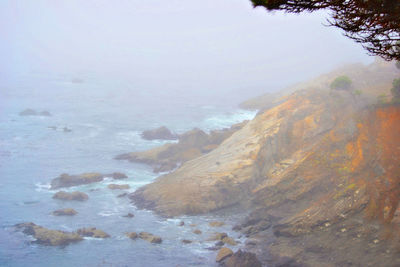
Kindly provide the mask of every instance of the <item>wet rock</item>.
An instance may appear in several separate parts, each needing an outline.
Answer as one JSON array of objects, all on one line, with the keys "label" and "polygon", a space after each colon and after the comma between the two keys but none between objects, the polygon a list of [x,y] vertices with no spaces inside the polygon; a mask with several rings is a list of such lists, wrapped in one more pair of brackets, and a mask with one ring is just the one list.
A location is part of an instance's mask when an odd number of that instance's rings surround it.
[{"label": "wet rock", "polygon": [[171,132],[167,127],[163,126],[160,127],[155,129],[149,130],[142,132],[142,138],[148,140],[153,140],[157,139],[164,140],[173,140],[177,139],[177,135]]},{"label": "wet rock", "polygon": [[129,177],[125,174],[120,172],[115,172],[113,173],[105,176],[109,176],[113,178],[113,179],[117,179],[117,180],[121,179],[125,179]]},{"label": "wet rock", "polygon": [[184,239],[180,241],[184,244],[189,244],[193,242],[193,241],[185,239]]},{"label": "wet rock", "polygon": [[153,234],[146,232],[140,232],[139,234],[139,238],[140,238],[147,241],[151,243],[155,243],[158,244],[162,243],[162,241],[161,237],[153,235]]},{"label": "wet rock", "polygon": [[127,214],[122,216],[122,217],[129,218],[133,218],[134,216],[134,214],[133,213],[129,213]]},{"label": "wet rock", "polygon": [[223,239],[228,237],[229,236],[225,233],[215,233],[214,235],[207,239],[210,241],[222,241]]},{"label": "wet rock", "polygon": [[130,233],[126,233],[126,236],[131,239],[134,240],[138,238],[138,234],[135,232],[128,232]]},{"label": "wet rock", "polygon": [[130,186],[127,184],[109,184],[107,187],[112,190],[119,190],[130,189]]},{"label": "wet rock", "polygon": [[63,209],[57,210],[52,212],[53,215],[58,216],[72,216],[77,214],[77,211],[73,210],[75,209],[69,208],[65,208],[67,209]]},{"label": "wet rock", "polygon": [[64,127],[63,130],[63,132],[72,132],[72,130],[70,128],[66,127]]},{"label": "wet rock", "polygon": [[233,251],[230,249],[226,247],[224,247],[220,249],[218,253],[216,258],[216,262],[220,262],[227,258],[228,257],[232,255],[233,255]]},{"label": "wet rock", "polygon": [[220,227],[226,224],[224,222],[216,221],[212,221],[214,222],[209,222],[209,226],[214,227]]},{"label": "wet rock", "polygon": [[63,246],[83,240],[79,234],[75,233],[71,233],[57,230],[51,230],[37,225],[33,223],[22,223],[16,225],[16,228],[23,231],[25,234],[33,236],[36,240],[32,242],[45,245],[54,246]]},{"label": "wet rock", "polygon": [[77,233],[82,236],[86,237],[103,238],[109,238],[110,236],[110,235],[99,229],[94,228],[96,227],[91,227],[89,228],[82,228],[77,230]]},{"label": "wet rock", "polygon": [[178,225],[179,226],[184,226],[185,225],[184,221],[180,221]]},{"label": "wet rock", "polygon": [[237,245],[237,243],[233,238],[229,237],[224,237],[221,241],[226,244],[233,246]]},{"label": "wet rock", "polygon": [[88,195],[82,192],[77,191],[71,192],[59,191],[53,195],[53,199],[65,200],[84,201],[88,200]]},{"label": "wet rock", "polygon": [[125,192],[125,193],[120,194],[116,197],[120,198],[124,197],[128,195],[129,194]]},{"label": "wet rock", "polygon": [[259,261],[254,253],[246,252],[244,252],[240,250],[238,250],[238,251],[228,257],[222,264],[222,266],[227,267],[262,267],[262,265],[260,261]]},{"label": "wet rock", "polygon": [[104,179],[104,175],[103,175],[99,173],[85,173],[78,175],[71,175],[64,173],[59,176],[51,181],[51,189],[56,189],[65,187],[69,187],[87,184],[98,182],[102,181]]},{"label": "wet rock", "polygon": [[193,233],[198,235],[202,234],[202,231],[198,229],[194,229],[196,230],[193,230]]}]

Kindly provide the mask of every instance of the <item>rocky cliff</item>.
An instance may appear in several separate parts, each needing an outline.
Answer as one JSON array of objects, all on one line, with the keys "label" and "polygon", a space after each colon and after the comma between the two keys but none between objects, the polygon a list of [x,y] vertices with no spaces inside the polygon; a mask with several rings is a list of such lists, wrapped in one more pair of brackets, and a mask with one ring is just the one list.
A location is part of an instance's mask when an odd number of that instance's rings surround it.
[{"label": "rocky cliff", "polygon": [[[259,113],[256,117],[210,152],[186,162],[174,172],[160,177],[157,181],[136,191],[131,197],[137,206],[152,209],[163,215],[169,216],[204,213],[236,205],[254,210],[238,228],[255,241],[249,243],[248,248],[256,253],[270,265],[286,264],[290,266],[398,266],[400,249],[400,211],[399,207],[400,185],[400,105],[370,105],[377,89],[387,90],[387,78],[383,79],[379,61],[368,68],[368,85],[356,80],[357,89],[362,89],[365,95],[361,97],[348,92],[329,90],[327,81],[318,88],[300,90],[280,99],[275,105]],[[374,69],[377,74],[376,80],[370,76],[374,74]]]}]

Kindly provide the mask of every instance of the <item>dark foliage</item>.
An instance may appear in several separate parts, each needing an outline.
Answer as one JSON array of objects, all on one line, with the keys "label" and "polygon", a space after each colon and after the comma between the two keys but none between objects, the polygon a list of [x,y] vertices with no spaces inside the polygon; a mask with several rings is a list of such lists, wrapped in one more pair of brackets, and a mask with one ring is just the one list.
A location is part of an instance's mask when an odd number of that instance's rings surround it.
[{"label": "dark foliage", "polygon": [[396,60],[400,61],[400,0],[251,0],[254,6],[264,6],[268,11],[280,10],[292,13],[298,13],[306,11],[311,12],[323,9],[329,10],[331,18],[328,21],[329,25],[341,28],[346,36],[361,44],[371,55],[377,55],[387,60]]}]

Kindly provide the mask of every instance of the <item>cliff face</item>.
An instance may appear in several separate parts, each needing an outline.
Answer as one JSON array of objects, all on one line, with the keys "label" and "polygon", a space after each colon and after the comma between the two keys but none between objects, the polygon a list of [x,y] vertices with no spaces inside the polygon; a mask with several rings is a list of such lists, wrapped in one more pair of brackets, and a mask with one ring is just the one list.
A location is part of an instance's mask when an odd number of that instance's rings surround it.
[{"label": "cliff face", "polygon": [[[217,148],[209,153],[185,163],[177,170],[160,178],[154,183],[146,186],[135,192],[132,198],[138,206],[154,209],[163,215],[172,216],[180,214],[192,214],[203,213],[230,206],[248,200],[263,188],[276,184],[287,176],[289,171],[307,159],[316,145],[322,142],[326,133],[334,127],[343,114],[352,114],[357,105],[353,99],[344,93],[331,95],[324,91],[311,90],[297,92],[283,100],[281,104],[261,114],[227,139]],[[312,181],[304,183],[303,187],[312,187]],[[351,129],[356,130],[355,122]]]},{"label": "cliff face", "polygon": [[[400,207],[400,105],[375,106],[370,104],[370,100],[341,91],[330,91],[323,88],[298,91],[283,98],[273,107],[259,113],[256,117],[210,152],[185,163],[174,172],[160,177],[157,181],[136,191],[131,197],[137,206],[148,208],[167,216],[204,213],[235,205],[242,205],[254,211],[249,216],[237,229],[258,241],[247,247],[272,266],[276,263],[283,264],[302,264],[308,266],[346,266],[355,265],[400,266]],[[365,89],[380,87],[372,82]]]}]

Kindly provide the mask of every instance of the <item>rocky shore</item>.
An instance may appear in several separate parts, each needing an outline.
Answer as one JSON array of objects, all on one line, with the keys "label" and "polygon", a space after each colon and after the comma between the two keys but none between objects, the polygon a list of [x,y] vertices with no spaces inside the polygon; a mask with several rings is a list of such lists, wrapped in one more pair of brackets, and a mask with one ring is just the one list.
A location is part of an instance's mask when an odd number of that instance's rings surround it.
[{"label": "rocky shore", "polygon": [[[352,91],[337,91],[329,89],[329,84],[338,72],[318,78],[311,88],[304,88],[281,98],[263,110],[251,121],[232,133],[214,148],[206,153],[200,153],[183,162],[175,171],[159,177],[154,183],[144,186],[129,196],[137,207],[149,209],[168,217],[186,214],[192,215],[211,212],[236,206],[253,212],[246,219],[234,228],[249,237],[245,249],[255,253],[261,261],[269,266],[400,266],[400,213],[399,206],[400,186],[399,181],[400,107],[394,104],[376,105],[376,93],[390,90],[390,84],[397,71],[392,64],[376,62],[368,67],[355,67],[349,72],[354,80],[355,89],[362,90],[363,96],[354,95]],[[137,152],[118,157],[150,164],[160,163],[158,155],[169,149],[170,144],[147,152]]]}]

